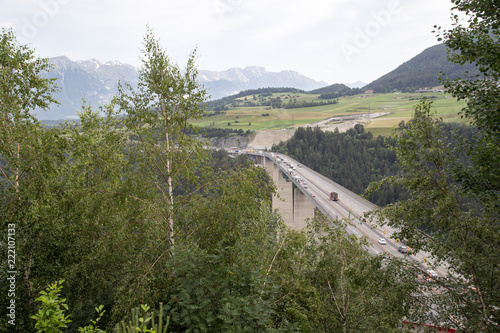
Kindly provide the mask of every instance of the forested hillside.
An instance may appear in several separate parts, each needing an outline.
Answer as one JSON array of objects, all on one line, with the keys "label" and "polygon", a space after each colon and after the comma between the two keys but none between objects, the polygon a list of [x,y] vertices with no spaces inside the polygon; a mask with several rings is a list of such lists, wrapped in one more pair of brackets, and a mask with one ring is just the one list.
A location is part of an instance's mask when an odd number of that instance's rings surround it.
[{"label": "forested hillside", "polygon": [[[288,141],[272,147],[272,151],[284,153],[356,193],[362,195],[368,185],[372,182],[397,173],[399,168],[396,162],[396,155],[388,149],[383,137],[373,138],[372,134],[364,131],[364,127],[359,124],[345,133],[336,132],[325,132],[317,127],[298,128],[293,137]],[[398,189],[387,187],[380,193],[374,194],[369,199],[377,205],[383,205],[393,202],[398,199],[401,193]]]},{"label": "forested hillside", "polygon": [[473,64],[468,64],[462,65],[451,62],[448,58],[447,49],[445,44],[438,44],[427,49],[413,58],[402,64],[392,71],[365,86],[363,89],[369,89],[373,90],[377,93],[386,93],[391,92],[396,89],[405,92],[410,91],[414,91],[421,88],[438,86],[443,84],[439,80],[441,71],[450,79],[464,78],[467,71],[473,76],[479,73]]},{"label": "forested hillside", "polygon": [[[359,124],[343,133],[336,132],[324,132],[318,127],[298,128],[293,137],[286,141],[272,147],[272,151],[286,154],[316,171],[358,194],[363,195],[370,183],[380,180],[385,177],[398,175],[400,171],[395,151],[389,149],[395,145],[390,138],[384,138],[380,136],[376,138],[369,132],[365,131],[363,125]],[[409,195],[399,187],[394,187],[387,184],[378,190],[370,194],[367,199],[380,206],[384,206],[393,202],[406,199]],[[457,133],[470,140],[476,135],[477,131],[474,127],[450,123],[442,123],[441,128],[444,137],[450,146],[459,146],[460,142],[456,138]],[[403,121],[400,125],[399,130],[407,128]],[[465,161],[467,157],[462,154],[456,153]]]},{"label": "forested hillside", "polygon": [[351,88],[343,84],[337,83],[338,84],[334,84],[324,87],[309,91],[308,93],[313,94],[319,94],[322,96],[336,96],[334,97],[319,97],[322,98],[336,98],[341,96],[345,96],[354,95],[362,92],[362,89],[358,88]]},{"label": "forested hillside", "polygon": [[[284,109],[310,107],[331,104],[336,104],[339,97],[353,95],[361,92],[361,89],[353,89],[341,84],[334,84],[329,86],[317,89],[307,92],[299,89],[283,87],[277,88],[263,88],[246,90],[230,96],[224,97],[220,99],[206,102],[207,110],[219,112],[227,110],[230,106],[270,106],[274,108],[286,108]],[[318,95],[319,101],[305,102],[306,101],[294,102],[292,94],[300,94],[298,93],[309,95]],[[265,99],[277,93],[284,94],[275,98]],[[288,102],[281,98],[285,96],[289,96]],[[241,100],[242,96],[246,99]]]},{"label": "forested hillside", "polygon": [[265,88],[262,88],[245,90],[233,95],[232,95],[215,100],[209,101],[206,102],[207,109],[210,110],[220,111],[225,109],[226,105],[233,103],[237,98],[243,97],[251,95],[257,95],[270,96],[274,93],[282,93],[286,92],[299,93],[305,91],[298,89],[294,88],[284,87],[274,88],[269,87]]}]

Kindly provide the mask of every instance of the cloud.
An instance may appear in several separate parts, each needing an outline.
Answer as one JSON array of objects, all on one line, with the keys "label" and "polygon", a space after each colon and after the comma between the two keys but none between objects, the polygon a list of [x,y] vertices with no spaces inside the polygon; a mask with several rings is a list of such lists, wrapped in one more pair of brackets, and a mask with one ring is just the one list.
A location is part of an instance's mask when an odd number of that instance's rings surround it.
[{"label": "cloud", "polygon": [[[192,49],[198,46],[199,62],[201,68],[216,70],[253,65],[263,66],[272,71],[290,69],[329,83],[362,80],[372,80],[383,74],[387,68],[392,68],[436,42],[431,30],[434,24],[446,25],[450,13],[451,3],[422,0],[418,2],[406,0],[309,0],[185,0],[181,1],[131,0],[17,0],[6,3],[0,14],[0,26],[11,26],[43,56],[67,55],[79,59],[97,58],[103,61],[118,60],[138,65],[139,51],[147,25],[154,29],[155,33],[174,61],[183,63]],[[356,49],[349,59],[341,48],[342,43],[350,45]],[[364,42],[360,34],[368,35]],[[383,16],[389,10],[390,16]],[[390,8],[400,8],[391,12]]]}]

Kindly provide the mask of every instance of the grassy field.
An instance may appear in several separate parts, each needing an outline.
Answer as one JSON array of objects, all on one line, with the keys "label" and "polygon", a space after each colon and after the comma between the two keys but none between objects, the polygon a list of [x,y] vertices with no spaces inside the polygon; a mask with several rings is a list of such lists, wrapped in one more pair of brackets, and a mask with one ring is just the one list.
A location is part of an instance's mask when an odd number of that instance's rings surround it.
[{"label": "grassy field", "polygon": [[[409,121],[414,111],[414,105],[418,104],[420,96],[432,97],[434,110],[446,121],[462,122],[457,113],[465,106],[465,102],[458,102],[449,95],[439,92],[430,93],[401,93],[379,94],[366,94],[342,97],[337,104],[291,109],[272,109],[268,106],[243,106],[245,97],[238,98],[242,106],[231,107],[223,114],[206,117],[196,122],[197,125],[248,130],[280,129],[294,127],[323,120],[336,116],[383,112],[390,112],[390,114],[382,117],[370,120],[366,125],[367,130],[371,131],[375,134],[387,135],[392,127],[398,125],[402,120]],[[280,97],[285,105],[290,100],[297,102],[302,101],[325,101],[317,98],[320,95],[313,95],[297,93],[276,93],[266,99]],[[251,95],[246,97],[250,101],[255,101]]]}]

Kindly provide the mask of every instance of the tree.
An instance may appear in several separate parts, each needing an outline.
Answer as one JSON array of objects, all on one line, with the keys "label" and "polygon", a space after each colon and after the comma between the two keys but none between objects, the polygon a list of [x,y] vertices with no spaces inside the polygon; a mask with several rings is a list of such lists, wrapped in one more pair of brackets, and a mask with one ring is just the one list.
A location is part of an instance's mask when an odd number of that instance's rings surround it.
[{"label": "tree", "polygon": [[[16,261],[11,271],[17,271],[15,296],[16,312],[16,326],[4,325],[7,316],[0,317],[0,329],[16,329],[20,332],[32,332],[34,323],[30,316],[35,313],[35,299],[38,292],[52,281],[65,278],[69,287],[64,290],[75,321],[88,321],[96,304],[115,305],[117,290],[130,288],[126,280],[135,278],[144,263],[144,253],[150,254],[155,244],[145,243],[144,239],[154,241],[158,231],[143,225],[155,218],[151,205],[145,204],[157,194],[151,191],[137,157],[130,149],[113,106],[94,111],[86,107],[79,113],[81,125],[67,124],[57,128],[45,129],[32,114],[35,107],[46,108],[54,101],[51,95],[55,89],[52,79],[43,79],[42,72],[50,70],[47,60],[35,58],[31,49],[18,43],[12,31],[4,30],[1,36],[0,69],[0,113],[0,229],[5,237],[10,233],[15,242]],[[2,291],[8,291],[5,269],[1,274]],[[11,298],[0,297],[1,306],[6,308]],[[0,241],[6,254],[6,238]],[[6,268],[7,256],[1,259]]]},{"label": "tree", "polygon": [[[23,171],[22,161],[27,152],[31,147],[30,141],[35,134],[31,135],[32,132],[36,133],[40,129],[40,125],[31,113],[37,107],[45,109],[55,101],[50,94],[57,90],[52,79],[43,78],[41,74],[51,68],[47,59],[36,58],[33,51],[26,46],[19,44],[12,30],[3,29],[0,38],[0,105],[1,118],[0,133],[0,155],[3,160],[2,177],[15,192],[19,192],[20,181]],[[31,156],[36,155],[34,151],[30,151]]]},{"label": "tree", "polygon": [[[500,237],[500,177],[498,172],[500,166],[500,88],[498,84],[500,67],[500,23],[499,18],[500,4],[493,0],[452,0],[453,10],[460,12],[452,16],[454,23],[453,28],[448,30],[437,29],[438,39],[443,40],[449,49],[449,59],[458,64],[472,63],[481,74],[453,80],[443,77],[444,86],[455,98],[467,100],[467,107],[460,113],[478,129],[473,138],[465,137],[462,130],[451,133],[461,144],[451,144],[450,136],[444,133],[441,119],[437,119],[431,112],[431,103],[423,102],[417,106],[414,117],[400,132],[393,135],[395,143],[393,148],[403,169],[402,175],[385,179],[382,183],[398,184],[409,191],[411,198],[377,211],[376,216],[394,226],[401,228],[400,237],[407,238],[414,248],[429,250],[438,262],[447,262],[450,266],[450,279],[445,282],[447,302],[441,304],[440,312],[443,316],[452,315],[459,320],[458,326],[465,331],[498,331],[500,323],[499,281],[500,271],[500,247],[497,242]],[[371,189],[377,188],[381,183],[372,185]],[[464,14],[467,22],[462,24]]]},{"label": "tree", "polygon": [[465,169],[462,176],[471,191],[489,196],[494,195],[500,190],[500,175],[498,171],[500,167],[500,111],[500,88],[498,84],[500,77],[500,20],[497,14],[500,10],[500,5],[497,1],[489,0],[452,0],[455,5],[453,9],[466,14],[468,19],[466,26],[462,25],[458,14],[453,15],[454,25],[453,29],[441,31],[441,27],[437,28],[439,40],[443,40],[449,49],[450,58],[453,62],[463,65],[469,63],[474,64],[481,74],[472,77],[468,77],[451,80],[446,77],[442,80],[447,90],[457,99],[467,101],[467,106],[461,113],[463,117],[467,118],[485,134],[478,145],[481,149],[471,151],[474,163],[474,172]]},{"label": "tree", "polygon": [[[53,277],[64,277],[66,281],[65,295],[69,304],[73,321],[69,326],[74,330],[83,322],[88,322],[94,314],[93,308],[99,304],[114,310],[121,305],[119,297],[120,292],[138,287],[130,284],[147,269],[149,256],[154,252],[163,229],[149,222],[158,218],[158,213],[151,207],[151,202],[156,198],[156,194],[148,183],[147,171],[128,140],[120,118],[116,117],[118,111],[112,106],[96,110],[86,107],[79,112],[80,124],[67,124],[61,127],[60,132],[71,143],[65,151],[65,158],[61,163],[60,172],[61,184],[58,190],[61,196],[53,199],[54,221],[60,222],[59,232],[64,236],[60,242],[60,246],[54,250],[63,259],[53,263],[50,256],[46,259],[47,265],[58,267]],[[107,314],[103,321],[108,324],[109,318]]]},{"label": "tree", "polygon": [[472,78],[465,78],[454,80],[444,80],[446,87],[457,99],[467,99],[468,105],[463,114],[470,119],[479,127],[499,140],[500,130],[500,115],[497,110],[500,103],[498,82],[500,73],[500,21],[498,15],[500,4],[493,0],[451,0],[456,5],[452,8],[467,15],[467,25],[461,25],[461,18],[457,13],[453,16],[454,28],[442,31],[438,28],[438,39],[443,40],[450,50],[450,60],[461,65],[468,63],[474,64],[482,74]]},{"label": "tree", "polygon": [[289,322],[299,327],[301,332],[399,332],[403,317],[409,318],[418,307],[417,302],[413,296],[418,290],[414,282],[414,268],[404,266],[402,262],[383,256],[373,256],[365,250],[366,240],[357,238],[355,234],[347,235],[346,228],[350,222],[345,220],[329,221],[323,218],[318,218],[308,223],[307,232],[290,230],[282,237],[282,246],[277,254],[271,272],[272,277],[280,286],[280,296],[277,301],[274,323],[284,323]]},{"label": "tree", "polygon": [[133,139],[139,141],[138,148],[145,152],[147,163],[150,167],[152,181],[156,184],[157,190],[161,193],[163,202],[162,206],[158,208],[168,228],[168,245],[172,254],[175,236],[174,225],[174,216],[176,208],[174,200],[174,191],[180,183],[181,179],[196,182],[194,171],[206,161],[207,155],[202,142],[188,135],[191,132],[196,132],[196,128],[189,121],[202,118],[204,108],[201,103],[206,99],[207,93],[197,81],[197,70],[195,66],[196,53],[192,52],[184,70],[172,62],[149,28],[144,38],[142,66],[139,72],[139,82],[136,90],[128,84],[126,87],[120,86],[116,100],[122,112],[127,112],[125,123]]},{"label": "tree", "polygon": [[[65,145],[64,140],[57,139],[52,131],[46,131],[31,113],[37,107],[45,109],[55,100],[50,96],[56,89],[53,80],[43,78],[42,72],[51,69],[47,59],[37,58],[29,47],[19,44],[12,30],[3,28],[0,37],[0,214],[2,238],[1,245],[3,253],[7,254],[8,233],[15,252],[15,260],[9,271],[17,271],[15,296],[9,298],[4,293],[0,303],[5,310],[8,300],[16,301],[16,329],[22,331],[31,328],[32,324],[28,314],[34,309],[34,300],[38,286],[37,279],[47,278],[44,274],[53,269],[50,265],[35,273],[34,266],[48,248],[47,244],[36,244],[42,233],[49,238],[58,234],[48,223],[46,208],[56,186],[52,180],[56,178],[58,166],[63,157],[60,151]],[[6,271],[2,270],[0,274],[3,293],[7,291]],[[3,267],[7,267],[7,255],[1,259]],[[7,317],[2,315],[0,322],[6,321]],[[13,328],[10,324],[0,326]]]},{"label": "tree", "polygon": [[[145,216],[146,229],[155,231],[144,245],[150,252],[141,259],[142,266],[132,278],[135,288],[123,287],[118,297],[119,307],[115,309],[115,319],[119,319],[126,313],[126,309],[145,301],[151,304],[162,302],[169,305],[172,315],[172,326],[181,329],[193,328],[206,329],[212,326],[214,331],[233,329],[239,331],[244,327],[264,327],[269,300],[260,301],[259,296],[267,293],[260,288],[263,282],[262,267],[258,260],[264,257],[262,251],[268,244],[259,245],[260,252],[251,248],[265,231],[258,227],[260,222],[254,222],[269,199],[273,189],[264,176],[264,172],[244,162],[226,170],[218,170],[203,143],[194,136],[198,130],[190,121],[202,117],[204,110],[202,104],[207,92],[197,83],[197,71],[194,64],[195,56],[193,51],[184,70],[171,62],[149,29],[144,39],[143,66],[140,70],[138,88],[120,87],[116,102],[127,115],[123,122],[130,139],[129,149],[134,151],[140,168],[153,196],[146,199],[152,210],[151,216]],[[239,315],[239,310],[247,311],[248,319]],[[263,222],[274,223],[274,218]],[[199,279],[198,283],[193,283],[193,278]],[[228,279],[233,273],[235,278]]]},{"label": "tree", "polygon": [[[458,326],[465,331],[476,332],[484,330],[493,331],[498,327],[500,303],[498,296],[500,285],[498,278],[500,272],[499,261],[500,249],[498,245],[500,234],[500,226],[496,200],[491,203],[492,197],[471,191],[467,182],[463,182],[461,176],[463,169],[474,163],[469,155],[465,154],[473,148],[480,149],[464,138],[459,146],[453,144],[453,136],[458,135],[459,131],[451,132],[451,137],[445,134],[442,119],[437,118],[431,110],[431,102],[424,100],[415,108],[415,115],[406,125],[404,129],[393,133],[394,144],[392,148],[396,153],[398,162],[402,169],[402,174],[386,178],[380,182],[371,184],[368,192],[379,189],[382,184],[397,185],[408,191],[410,198],[376,210],[370,215],[401,230],[395,238],[405,239],[415,251],[422,250],[430,252],[436,264],[447,263],[449,274],[442,284],[446,289],[442,296],[433,298],[435,308],[439,313],[443,322]],[[449,318],[458,318],[458,324]]]}]

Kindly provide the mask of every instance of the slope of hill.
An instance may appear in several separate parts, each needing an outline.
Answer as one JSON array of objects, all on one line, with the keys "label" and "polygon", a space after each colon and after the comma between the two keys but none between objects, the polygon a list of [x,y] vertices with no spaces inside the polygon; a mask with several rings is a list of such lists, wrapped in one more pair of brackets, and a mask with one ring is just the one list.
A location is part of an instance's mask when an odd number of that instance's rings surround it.
[{"label": "slope of hill", "polygon": [[314,94],[321,94],[320,98],[336,98],[342,96],[353,95],[361,92],[362,91],[358,88],[351,88],[345,85],[346,84],[337,83],[328,86],[313,90],[312,90],[307,93]]},{"label": "slope of hill", "polygon": [[437,86],[441,84],[438,78],[440,72],[444,72],[449,78],[453,79],[465,76],[465,72],[468,71],[472,74],[478,73],[470,63],[463,66],[451,63],[447,58],[447,52],[445,44],[438,44],[427,49],[408,61],[402,64],[394,70],[365,86],[364,89],[369,89],[379,93],[391,92],[395,89],[405,91],[413,91],[420,88]]}]

